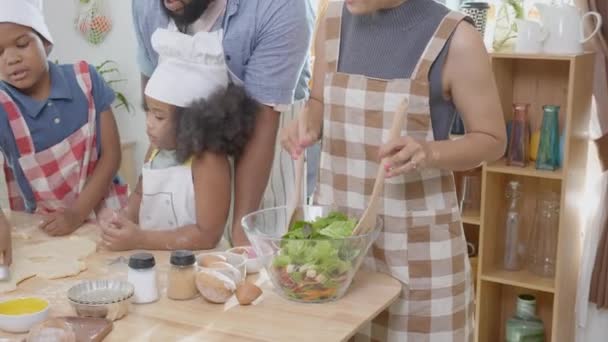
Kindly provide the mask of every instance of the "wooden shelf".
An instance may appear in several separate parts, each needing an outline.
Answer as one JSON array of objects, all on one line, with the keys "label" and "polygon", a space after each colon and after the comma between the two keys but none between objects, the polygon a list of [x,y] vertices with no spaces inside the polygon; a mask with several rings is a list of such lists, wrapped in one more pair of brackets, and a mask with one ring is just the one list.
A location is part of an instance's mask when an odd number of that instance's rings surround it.
[{"label": "wooden shelf", "polygon": [[505,158],[496,162],[487,164],[486,169],[488,172],[497,173],[540,178],[561,180],[563,178],[563,174],[561,168],[555,171],[537,170],[535,166],[534,162],[530,162],[526,167],[521,167],[507,166]]},{"label": "wooden shelf", "polygon": [[475,225],[479,226],[481,221],[479,213],[463,213],[461,217],[462,223],[466,224]]},{"label": "wooden shelf", "polygon": [[550,293],[555,293],[555,283],[554,278],[544,278],[535,275],[526,270],[518,271],[515,272],[502,270],[492,270],[487,272],[482,272],[481,279],[487,281],[496,283],[524,288]]},{"label": "wooden shelf", "polygon": [[491,58],[496,59],[505,59],[542,60],[565,61],[570,61],[574,58],[591,54],[592,53],[587,53],[567,55],[559,55],[537,54],[533,54],[511,53],[490,53]]},{"label": "wooden shelf", "polygon": [[[581,210],[574,204],[585,189],[588,142],[585,134],[588,130],[594,70],[594,55],[589,53],[577,55],[533,55],[496,53],[491,55],[492,68],[499,94],[505,121],[512,120],[512,107],[514,103],[525,103],[530,105],[527,118],[532,132],[540,129],[542,122],[543,106],[549,104],[560,106],[559,121],[560,132],[564,137],[563,169],[552,171],[535,170],[534,162],[524,168],[506,166],[505,159],[484,165],[481,196],[481,224],[478,229],[474,226],[466,225],[469,230],[479,230],[479,264],[476,312],[477,322],[475,342],[497,341],[503,338],[506,320],[514,313],[516,300],[519,294],[531,294],[537,297],[537,312],[546,326],[546,342],[575,341],[575,306],[581,254]],[[557,234],[556,275],[553,280],[536,276],[527,271],[510,272],[499,269],[504,254],[505,230],[504,214],[506,209],[505,190],[507,183],[514,180],[520,182],[522,188],[519,243],[526,243],[525,239],[535,224],[537,201],[544,193],[551,192],[560,194],[560,213]]]}]

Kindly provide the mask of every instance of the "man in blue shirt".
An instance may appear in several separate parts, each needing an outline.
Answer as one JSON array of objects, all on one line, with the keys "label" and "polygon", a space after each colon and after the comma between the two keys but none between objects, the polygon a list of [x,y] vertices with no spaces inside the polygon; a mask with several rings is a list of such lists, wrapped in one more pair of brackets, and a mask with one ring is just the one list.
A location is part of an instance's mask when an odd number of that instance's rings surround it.
[{"label": "man in blue shirt", "polygon": [[[142,90],[158,62],[158,56],[154,51],[150,39],[156,28],[166,28],[171,24],[184,33],[193,34],[208,26],[213,30],[222,29],[224,36],[223,43],[225,59],[233,82],[243,84],[250,95],[263,105],[258,115],[256,127],[253,137],[236,164],[235,177],[235,195],[232,231],[232,240],[235,245],[247,244],[247,240],[240,224],[242,216],[258,209],[264,195],[264,207],[286,205],[286,197],[292,193],[294,180],[293,163],[288,155],[280,153],[280,147],[276,140],[277,131],[283,122],[287,123],[295,116],[294,101],[304,100],[308,96],[309,66],[307,57],[313,28],[314,19],[313,8],[308,0],[132,0],[134,26],[138,43],[138,61],[142,75]],[[213,17],[212,12],[222,13]],[[268,181],[272,169],[272,178]]]}]

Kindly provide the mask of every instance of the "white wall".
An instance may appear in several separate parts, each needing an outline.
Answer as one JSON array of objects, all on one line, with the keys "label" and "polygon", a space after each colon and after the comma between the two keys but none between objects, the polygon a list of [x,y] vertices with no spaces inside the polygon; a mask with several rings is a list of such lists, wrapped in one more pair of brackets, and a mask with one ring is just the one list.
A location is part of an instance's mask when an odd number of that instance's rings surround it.
[{"label": "white wall", "polygon": [[45,0],[44,5],[44,10],[47,23],[55,41],[55,45],[50,60],[57,60],[61,63],[72,63],[79,60],[85,60],[90,63],[97,65],[105,60],[111,59],[117,62],[122,75],[116,77],[127,79],[127,81],[119,85],[118,89],[125,94],[134,107],[130,113],[122,108],[114,111],[123,141],[136,141],[136,159],[135,163],[137,167],[141,165],[148,141],[145,132],[144,114],[141,108],[140,87],[140,76],[136,62],[136,43],[132,25],[130,0],[106,0],[113,23],[113,29],[102,44],[95,46],[90,44],[72,27],[76,13],[76,4],[79,0]]}]

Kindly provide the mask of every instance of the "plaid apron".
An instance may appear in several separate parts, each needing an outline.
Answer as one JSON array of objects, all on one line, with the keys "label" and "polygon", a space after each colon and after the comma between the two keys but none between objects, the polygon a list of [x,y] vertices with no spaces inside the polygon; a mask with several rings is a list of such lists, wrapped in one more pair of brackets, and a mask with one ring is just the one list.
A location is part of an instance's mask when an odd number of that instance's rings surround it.
[{"label": "plaid apron", "polygon": [[[438,342],[473,341],[473,293],[465,239],[460,218],[452,172],[436,169],[424,169],[386,180],[380,206],[384,226],[382,232],[365,259],[363,267],[391,275],[403,284],[403,289],[396,303],[360,331],[354,341],[434,341]],[[442,49],[446,41],[464,16],[456,11],[447,14],[430,40],[410,79],[383,80],[336,72],[339,55],[341,20],[344,1],[332,0],[327,10],[326,21],[327,30],[325,43],[328,66],[324,90],[325,102],[320,173],[315,199],[318,204],[335,206],[353,216],[360,216],[365,208],[372,190],[379,164],[377,156],[378,148],[387,141],[395,110],[405,97],[409,97],[409,107],[401,135],[424,141],[434,140],[430,114],[428,74],[432,64]]]},{"label": "plaid apron", "polygon": [[[92,84],[88,65],[85,61],[74,65],[77,81],[88,101],[88,122],[61,142],[43,151],[36,152],[29,129],[18,107],[5,91],[0,91],[0,102],[7,114],[10,126],[16,141],[20,156],[18,162],[33,191],[38,213],[48,213],[72,206],[85,185],[87,178],[92,174],[98,159],[98,151],[96,139],[96,112],[92,92]],[[4,157],[4,170],[9,196],[9,202],[12,210],[25,210],[24,200],[11,168]],[[123,184],[112,183],[104,200],[96,210],[98,211],[106,207],[114,209],[119,209],[126,205],[128,186]]]}]

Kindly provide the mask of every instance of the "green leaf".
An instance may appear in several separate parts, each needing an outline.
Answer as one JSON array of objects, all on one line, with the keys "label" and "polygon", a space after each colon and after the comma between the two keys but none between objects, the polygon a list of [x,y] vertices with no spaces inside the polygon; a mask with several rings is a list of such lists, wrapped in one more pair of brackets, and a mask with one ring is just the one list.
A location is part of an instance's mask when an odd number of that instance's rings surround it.
[{"label": "green leaf", "polygon": [[273,265],[276,267],[285,267],[291,263],[291,260],[289,256],[287,255],[277,255],[273,260]]},{"label": "green leaf", "polygon": [[334,239],[340,239],[345,238],[352,235],[352,233],[357,223],[353,220],[348,220],[346,221],[336,221],[321,230],[320,233],[322,235]]}]

